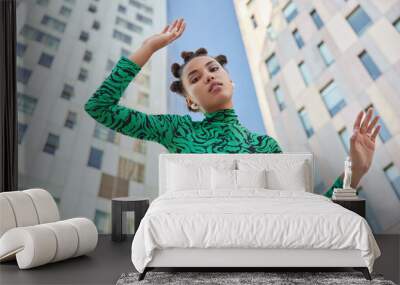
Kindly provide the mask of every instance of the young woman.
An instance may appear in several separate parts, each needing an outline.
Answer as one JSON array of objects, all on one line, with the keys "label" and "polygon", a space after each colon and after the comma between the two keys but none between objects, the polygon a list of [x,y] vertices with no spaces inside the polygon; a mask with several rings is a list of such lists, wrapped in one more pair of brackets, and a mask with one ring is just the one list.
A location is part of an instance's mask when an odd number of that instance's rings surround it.
[{"label": "young woman", "polygon": [[[208,56],[205,49],[201,48],[194,52],[181,52],[184,62],[181,66],[177,63],[172,64],[172,74],[179,79],[171,84],[170,89],[184,97],[189,110],[195,112],[202,111],[205,117],[202,121],[193,121],[189,115],[167,114],[147,114],[137,110],[118,105],[119,99],[124,91],[153,53],[180,37],[185,29],[186,24],[182,18],[166,26],[161,33],[153,35],[145,40],[140,48],[127,58],[122,56],[110,74],[85,104],[85,111],[98,122],[118,132],[135,138],[157,142],[163,145],[172,153],[281,153],[282,151],[276,140],[272,137],[251,132],[240,123],[233,107],[232,99],[234,84],[224,66],[227,62],[227,58],[223,55],[212,57]],[[353,134],[350,140],[350,156],[352,160],[352,187],[356,188],[363,175],[368,171],[372,162],[375,146],[375,139],[380,129],[380,125],[376,126],[379,116],[370,121],[373,113],[371,107],[362,121],[364,112],[360,111],[355,121]],[[341,188],[343,184],[343,172],[324,195],[328,197],[332,196],[333,188]]]}]

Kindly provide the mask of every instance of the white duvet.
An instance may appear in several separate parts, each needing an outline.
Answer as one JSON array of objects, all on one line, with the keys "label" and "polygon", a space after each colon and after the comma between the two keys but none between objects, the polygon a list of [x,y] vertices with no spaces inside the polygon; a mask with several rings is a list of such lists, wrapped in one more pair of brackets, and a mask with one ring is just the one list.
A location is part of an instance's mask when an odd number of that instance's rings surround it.
[{"label": "white duvet", "polygon": [[154,250],[171,247],[224,248],[307,248],[330,249],[358,249],[370,272],[372,272],[374,261],[381,253],[366,219],[334,203],[327,197],[307,192],[251,188],[238,191],[210,193],[195,191],[184,191],[168,192],[156,198],[151,204],[140,224],[134,237],[132,244],[131,258],[136,269],[141,273],[152,259]]}]

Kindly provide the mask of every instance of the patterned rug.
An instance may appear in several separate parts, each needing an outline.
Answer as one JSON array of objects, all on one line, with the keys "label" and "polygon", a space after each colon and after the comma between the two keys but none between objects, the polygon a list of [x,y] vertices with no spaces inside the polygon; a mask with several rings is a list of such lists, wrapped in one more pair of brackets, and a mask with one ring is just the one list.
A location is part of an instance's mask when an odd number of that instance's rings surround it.
[{"label": "patterned rug", "polygon": [[177,284],[181,285],[188,284],[211,284],[215,285],[220,284],[226,285],[239,284],[271,284],[278,285],[311,284],[336,284],[340,285],[355,284],[380,284],[397,285],[393,282],[388,280],[384,280],[383,275],[379,274],[371,274],[371,281],[365,279],[361,272],[167,272],[149,271],[143,280],[138,281],[139,273],[133,272],[127,273],[123,273],[118,280],[116,285],[151,284],[163,285],[164,284]]}]

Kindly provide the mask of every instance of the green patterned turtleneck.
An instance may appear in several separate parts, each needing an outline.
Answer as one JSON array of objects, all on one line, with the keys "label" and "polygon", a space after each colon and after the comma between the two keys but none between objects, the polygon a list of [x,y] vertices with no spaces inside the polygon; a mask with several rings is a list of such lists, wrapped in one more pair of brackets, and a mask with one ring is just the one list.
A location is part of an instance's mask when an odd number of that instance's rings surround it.
[{"label": "green patterned turtleneck", "polygon": [[[121,96],[129,84],[141,70],[140,66],[126,57],[122,56],[109,75],[86,103],[84,107],[86,112],[97,121],[105,126],[125,135],[140,139],[152,141],[162,144],[171,153],[282,153],[280,146],[275,139],[269,136],[251,132],[240,123],[234,109],[222,109],[212,112],[205,112],[203,121],[193,121],[190,115],[166,114],[147,114],[118,104]],[[333,188],[341,188],[343,183],[340,175],[324,195],[328,197],[332,196]]]}]

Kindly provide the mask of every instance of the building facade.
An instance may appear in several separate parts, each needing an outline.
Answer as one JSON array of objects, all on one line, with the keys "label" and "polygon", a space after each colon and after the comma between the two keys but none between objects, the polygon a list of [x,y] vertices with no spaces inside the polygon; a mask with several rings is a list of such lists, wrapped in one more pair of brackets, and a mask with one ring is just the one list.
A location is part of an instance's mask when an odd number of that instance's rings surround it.
[{"label": "building facade", "polygon": [[270,135],[276,137],[285,152],[309,151],[315,155],[315,193],[323,193],[343,170],[344,161],[349,152],[349,140],[353,130],[353,124],[359,111],[372,106],[381,119],[377,122],[382,126],[379,136],[376,140],[376,148],[373,163],[369,171],[360,182],[359,194],[367,200],[367,219],[375,233],[400,233],[400,111],[400,51],[400,1],[396,0],[338,0],[328,1],[306,0],[235,0],[235,9],[247,54],[263,118]]},{"label": "building facade", "polygon": [[[132,195],[145,195],[153,199],[158,195],[158,155],[167,150],[162,146],[153,142],[143,141],[117,133],[99,124],[84,111],[84,104],[109,74],[122,55],[128,56],[139,47],[146,37],[161,30],[166,24],[166,2],[159,1],[122,0],[118,1],[98,0],[23,0],[17,2],[17,71],[19,150],[19,189],[39,187],[48,190],[57,201],[62,219],[80,216],[94,220],[100,233],[110,233],[111,198]],[[149,114],[166,113],[166,52],[162,50],[152,56],[123,94],[120,104]],[[128,216],[129,224],[127,231],[131,231],[133,216]]]}]

